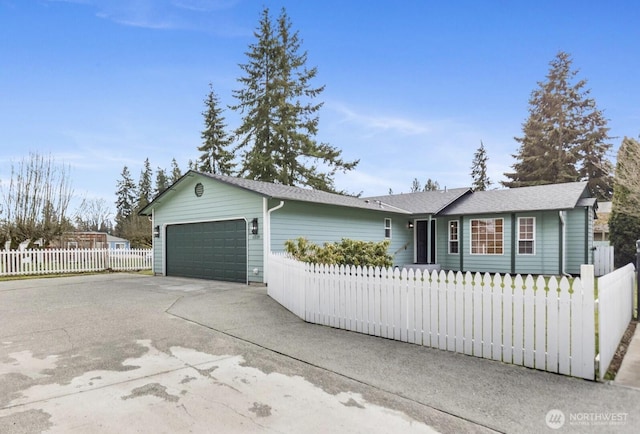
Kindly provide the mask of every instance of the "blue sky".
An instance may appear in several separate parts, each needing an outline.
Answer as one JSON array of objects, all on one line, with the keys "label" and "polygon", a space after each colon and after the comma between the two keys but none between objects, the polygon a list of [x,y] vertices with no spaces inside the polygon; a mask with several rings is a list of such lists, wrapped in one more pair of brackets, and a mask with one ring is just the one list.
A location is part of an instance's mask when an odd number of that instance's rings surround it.
[{"label": "blue sky", "polygon": [[[268,5],[274,18],[284,6],[308,53],[308,66],[318,66],[316,85],[325,85],[318,140],[341,148],[346,159],[361,159],[356,170],[336,177],[336,188],[367,195],[408,192],[414,177],[424,183],[428,177],[450,188],[471,185],[470,168],[474,153],[482,140],[488,152],[490,177],[496,183],[511,166],[522,124],[527,116],[529,95],[548,72],[548,65],[559,50],[569,52],[598,105],[610,121],[614,156],[623,137],[640,135],[640,4],[634,1],[408,1],[336,0],[310,1],[229,0],[0,0],[0,179],[7,180],[11,165],[32,151],[53,155],[56,161],[70,165],[76,196],[101,197],[113,204],[116,183],[125,164],[137,179],[146,157],[154,167],[168,168],[174,156],[185,171],[188,160],[197,158],[205,96],[210,82],[224,105],[233,104],[232,90],[240,88],[236,81],[263,7]],[[227,109],[224,114],[230,129],[239,126],[239,116]]]}]

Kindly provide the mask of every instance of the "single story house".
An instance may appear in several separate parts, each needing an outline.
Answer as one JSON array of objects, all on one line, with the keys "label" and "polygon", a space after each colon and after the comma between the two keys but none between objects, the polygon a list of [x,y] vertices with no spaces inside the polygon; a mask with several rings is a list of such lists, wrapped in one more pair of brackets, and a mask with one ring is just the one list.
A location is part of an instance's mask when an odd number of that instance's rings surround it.
[{"label": "single story house", "polygon": [[285,241],[302,237],[319,244],[347,238],[369,241],[390,240],[390,251],[397,266],[485,272],[550,274],[579,274],[580,263],[592,263],[593,227],[596,201],[589,196],[586,182],[571,183],[478,192],[463,188],[362,198],[207,173],[190,170],[139,212],[152,218],[154,269],[155,274],[254,283],[268,282],[267,251],[284,251]]},{"label": "single story house", "polygon": [[104,232],[90,231],[77,231],[73,232],[67,232],[63,234],[57,239],[52,240],[50,244],[51,248],[74,249],[130,249],[130,244],[129,240],[114,236]]}]

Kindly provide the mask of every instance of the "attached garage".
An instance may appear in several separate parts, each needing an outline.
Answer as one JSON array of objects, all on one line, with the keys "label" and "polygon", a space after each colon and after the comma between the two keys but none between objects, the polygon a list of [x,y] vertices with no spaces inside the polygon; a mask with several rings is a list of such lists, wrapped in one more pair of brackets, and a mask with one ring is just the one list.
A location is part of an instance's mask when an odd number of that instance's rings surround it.
[{"label": "attached garage", "polygon": [[241,218],[235,220],[215,221],[180,224],[171,224],[166,226],[166,275],[236,282],[247,283],[247,222]]}]

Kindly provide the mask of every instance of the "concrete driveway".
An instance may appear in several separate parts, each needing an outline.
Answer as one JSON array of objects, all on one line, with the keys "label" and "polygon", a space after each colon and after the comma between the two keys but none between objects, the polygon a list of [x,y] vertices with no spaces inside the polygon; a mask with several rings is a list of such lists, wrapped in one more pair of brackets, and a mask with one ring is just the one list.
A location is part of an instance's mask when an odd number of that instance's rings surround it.
[{"label": "concrete driveway", "polygon": [[101,275],[0,282],[0,433],[61,432],[137,432],[387,432],[539,432],[556,428],[558,432],[635,432],[640,420],[640,390],[585,381],[305,323],[268,298],[265,288],[206,281],[125,274]]}]

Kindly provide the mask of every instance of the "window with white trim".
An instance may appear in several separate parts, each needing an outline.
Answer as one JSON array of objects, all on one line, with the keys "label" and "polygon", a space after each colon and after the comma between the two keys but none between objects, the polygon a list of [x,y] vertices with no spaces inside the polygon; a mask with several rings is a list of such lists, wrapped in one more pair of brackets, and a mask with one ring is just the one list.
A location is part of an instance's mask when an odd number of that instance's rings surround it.
[{"label": "window with white trim", "polygon": [[392,233],[392,220],[389,218],[385,218],[384,221],[384,235],[385,239],[391,239]]},{"label": "window with white trim", "polygon": [[518,254],[523,255],[535,255],[535,217],[518,217]]},{"label": "window with white trim", "polygon": [[502,255],[504,252],[504,221],[501,219],[473,219],[470,221],[471,241],[470,246],[471,250],[471,254],[486,255]]},{"label": "window with white trim", "polygon": [[449,232],[448,230],[449,236],[448,240],[449,242],[449,254],[459,254],[459,229],[457,220],[449,221]]}]

